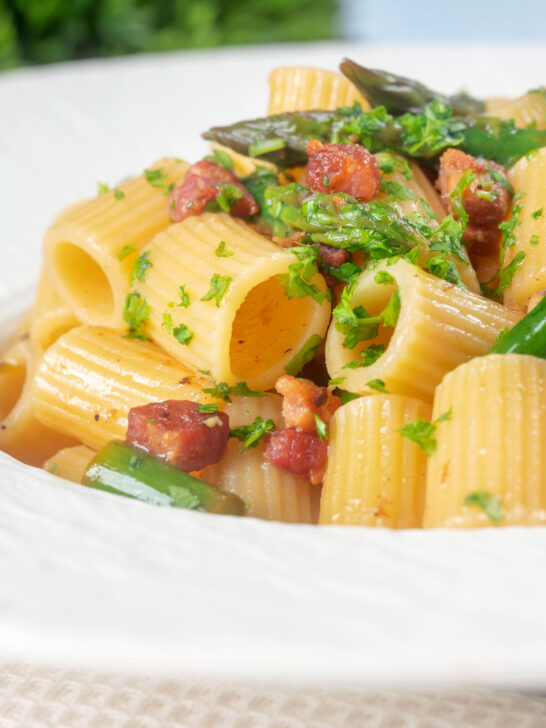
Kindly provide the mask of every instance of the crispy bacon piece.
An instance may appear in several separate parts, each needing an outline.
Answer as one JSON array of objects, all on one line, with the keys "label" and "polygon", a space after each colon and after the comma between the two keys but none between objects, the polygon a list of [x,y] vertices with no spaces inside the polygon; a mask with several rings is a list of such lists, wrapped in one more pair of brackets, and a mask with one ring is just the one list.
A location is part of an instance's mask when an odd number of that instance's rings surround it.
[{"label": "crispy bacon piece", "polygon": [[207,413],[199,413],[197,403],[183,400],[167,400],[130,409],[128,419],[127,441],[168,462],[187,472],[201,469],[206,466],[220,461],[225,451],[229,434],[229,417],[223,412]]},{"label": "crispy bacon piece", "polygon": [[380,190],[380,173],[376,158],[364,146],[349,144],[326,144],[316,140],[310,140],[307,144],[306,149],[309,159],[307,167],[306,182],[307,187],[318,192],[343,192],[361,200],[370,201]]},{"label": "crispy bacon piece", "polygon": [[[449,197],[467,170],[474,171],[475,179],[462,193],[462,203],[469,217],[464,237],[470,252],[475,255],[486,255],[497,251],[500,243],[501,235],[498,226],[506,217],[511,203],[510,195],[505,188],[490,175],[488,167],[506,178],[506,170],[495,162],[473,157],[457,149],[450,148],[445,151],[440,159],[440,171],[436,184],[441,194],[444,205],[449,212],[453,212]],[[481,190],[491,193],[494,199],[483,198],[477,194]]]},{"label": "crispy bacon piece", "polygon": [[333,395],[330,389],[326,387],[320,387],[309,380],[295,377],[291,375],[283,375],[277,381],[275,387],[277,392],[283,396],[282,414],[288,428],[297,428],[311,432],[316,432],[316,426],[314,415],[317,414],[326,425],[341,404],[341,400],[337,396]]},{"label": "crispy bacon piece", "polygon": [[264,456],[265,460],[277,467],[290,472],[297,476],[308,478],[314,484],[322,483],[327,462],[328,450],[327,442],[320,439],[316,432],[311,432],[295,427],[279,430],[266,435],[266,446]]},{"label": "crispy bacon piece", "polygon": [[222,190],[222,185],[230,185],[243,191],[243,195],[230,209],[230,215],[235,216],[245,217],[258,213],[258,206],[253,197],[232,172],[214,162],[202,160],[195,164],[189,169],[183,182],[171,192],[168,199],[169,209],[171,217],[174,222],[179,222],[187,217],[200,214],[203,210],[207,202],[215,200],[217,196]]}]

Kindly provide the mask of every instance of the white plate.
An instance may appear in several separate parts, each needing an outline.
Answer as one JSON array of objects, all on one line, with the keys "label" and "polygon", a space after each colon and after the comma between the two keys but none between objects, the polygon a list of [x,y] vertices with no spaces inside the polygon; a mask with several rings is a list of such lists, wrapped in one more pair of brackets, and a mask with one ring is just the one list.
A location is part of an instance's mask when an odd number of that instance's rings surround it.
[{"label": "white plate", "polygon": [[[460,682],[535,687],[546,685],[546,529],[487,529],[471,532],[391,532],[379,529],[291,526],[157,508],[69,484],[0,455],[0,657],[157,672],[178,677],[216,677],[252,680],[320,680],[398,685]],[[20,300],[12,295],[38,274],[40,237],[56,210],[79,197],[94,194],[96,180],[112,183],[168,153],[198,159],[205,148],[197,134],[209,125],[261,114],[266,100],[265,75],[273,66],[298,62],[333,67],[344,52],[373,65],[416,75],[446,92],[464,84],[475,93],[516,94],[545,80],[541,75],[546,59],[545,47],[440,49],[346,48],[319,46],[232,50],[85,64],[17,72],[0,77],[0,190],[3,317],[1,331]]]}]

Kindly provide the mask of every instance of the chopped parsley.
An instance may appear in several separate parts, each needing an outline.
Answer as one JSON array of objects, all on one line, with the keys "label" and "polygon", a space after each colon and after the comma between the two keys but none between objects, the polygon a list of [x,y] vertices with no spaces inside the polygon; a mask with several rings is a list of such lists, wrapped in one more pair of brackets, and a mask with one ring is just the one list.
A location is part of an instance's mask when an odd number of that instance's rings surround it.
[{"label": "chopped parsley", "polygon": [[205,156],[205,160],[213,162],[226,169],[231,170],[234,168],[234,161],[230,154],[223,150],[222,149],[214,148],[211,155]]},{"label": "chopped parsley", "polygon": [[182,307],[187,308],[190,304],[190,298],[185,288],[185,284],[179,286],[179,293],[180,303],[177,304],[178,307]]},{"label": "chopped parsley", "polygon": [[401,306],[400,292],[398,288],[392,295],[387,305],[381,313],[381,317],[385,326],[395,327],[399,317]]},{"label": "chopped parsley", "polygon": [[342,384],[345,381],[346,377],[341,376],[333,379],[330,379],[328,383],[329,386],[338,386]]},{"label": "chopped parsley", "polygon": [[464,505],[468,507],[477,507],[483,510],[493,524],[497,525],[504,519],[504,512],[501,499],[495,495],[481,489],[470,493],[464,498]]},{"label": "chopped parsley", "polygon": [[133,338],[141,340],[147,340],[148,338],[143,329],[144,324],[147,322],[152,308],[147,304],[145,299],[137,292],[132,292],[127,295],[122,315],[125,321],[129,326],[129,330],[125,337],[129,338]]},{"label": "chopped parsley", "polygon": [[97,196],[101,196],[105,194],[105,193],[109,191],[109,185],[104,183],[98,182],[97,185]]},{"label": "chopped parsley", "polygon": [[366,384],[368,387],[382,393],[388,393],[384,380],[378,378],[368,381]]},{"label": "chopped parsley", "polygon": [[375,275],[374,279],[377,284],[395,284],[396,281],[392,275],[385,271],[378,271]]},{"label": "chopped parsley", "polygon": [[221,241],[215,250],[215,255],[218,257],[229,257],[233,256],[233,252],[228,251],[226,248],[226,243],[225,241]]},{"label": "chopped parsley", "polygon": [[50,464],[52,465],[48,468],[48,472],[52,474],[55,474],[58,468],[58,464],[54,462],[54,463]]},{"label": "chopped parsley", "polygon": [[199,300],[204,301],[208,301],[214,298],[216,302],[216,306],[219,307],[221,301],[233,280],[230,276],[221,276],[218,274],[214,274],[210,281],[210,288],[204,296]]},{"label": "chopped parsley", "polygon": [[314,334],[307,340],[302,348],[288,363],[284,368],[286,373],[290,375],[297,376],[305,364],[312,360],[315,355],[318,348],[322,341],[322,337],[317,334]]},{"label": "chopped parsley", "polygon": [[144,169],[145,180],[153,187],[162,191],[165,196],[171,193],[175,186],[174,182],[168,185],[166,182],[167,176],[161,167],[157,169]]},{"label": "chopped parsley", "polygon": [[219,403],[212,403],[210,404],[199,404],[197,407],[198,412],[205,414],[212,414],[218,411],[219,407]]},{"label": "chopped parsley", "polygon": [[216,196],[215,201],[222,211],[229,213],[230,211],[244,195],[244,190],[237,186],[226,183],[222,183],[217,185],[220,190]]},{"label": "chopped parsley", "polygon": [[268,139],[260,140],[250,144],[248,152],[249,156],[254,157],[264,155],[274,151],[282,150],[285,146],[285,140],[279,137],[276,137]]},{"label": "chopped parsley", "polygon": [[147,269],[153,265],[149,258],[149,251],[145,251],[139,256],[134,261],[130,276],[129,285],[131,285],[137,280],[144,283]]},{"label": "chopped parsley", "polygon": [[416,194],[408,188],[400,183],[393,180],[382,180],[381,183],[380,190],[388,196],[388,201],[405,200],[417,200],[418,198]]},{"label": "chopped parsley", "polygon": [[531,213],[531,217],[534,219],[537,219],[541,217],[543,213],[543,208],[540,208]]},{"label": "chopped parsley", "polygon": [[533,234],[530,239],[529,242],[529,243],[531,246],[535,246],[539,244],[540,241],[537,235],[535,234]]},{"label": "chopped parsley", "polygon": [[261,439],[269,432],[275,429],[275,422],[271,419],[263,420],[259,415],[252,424],[230,429],[229,436],[243,442],[241,453],[250,448],[257,447]]},{"label": "chopped parsley", "polygon": [[467,169],[462,176],[458,183],[449,196],[450,203],[457,218],[465,227],[468,222],[468,214],[464,206],[462,198],[464,191],[468,188],[475,182],[476,178],[474,173],[471,169]]},{"label": "chopped parsley", "polygon": [[342,291],[338,305],[334,309],[333,314],[336,320],[335,327],[341,333],[346,335],[342,345],[346,348],[352,349],[361,341],[375,338],[379,330],[379,326],[381,322],[381,316],[370,316],[363,306],[351,307],[351,300],[357,280],[355,280]]},{"label": "chopped parsley", "polygon": [[123,261],[123,260],[134,252],[135,252],[135,247],[134,243],[130,243],[132,244],[125,245],[120,252],[116,256],[118,260]]},{"label": "chopped parsley", "polygon": [[428,456],[432,455],[437,449],[437,444],[435,436],[437,425],[443,421],[451,419],[452,413],[451,409],[439,416],[436,420],[432,422],[419,418],[415,420],[407,422],[400,430],[395,430],[408,440],[417,444],[424,452]]},{"label": "chopped parsley", "polygon": [[522,225],[519,216],[523,208],[522,204],[515,204],[523,195],[518,192],[514,198],[514,203],[512,209],[512,214],[509,220],[501,222],[498,227],[503,232],[499,256],[499,267],[502,267],[507,250],[515,244],[515,236],[514,232],[517,226]]},{"label": "chopped parsley", "polygon": [[116,201],[120,201],[124,199],[125,197],[125,193],[121,190],[117,188],[115,189],[114,190],[114,198]]},{"label": "chopped parsley", "polygon": [[503,298],[505,290],[510,286],[516,273],[520,269],[525,257],[525,252],[519,251],[514,257],[512,261],[498,272],[499,280],[497,287],[493,289],[482,283],[482,289],[485,294],[493,298]]},{"label": "chopped parsley", "polygon": [[359,398],[359,395],[345,390],[339,389],[337,391],[337,395],[340,399],[343,405],[355,399]]},{"label": "chopped parsley", "polygon": [[232,396],[243,396],[266,397],[267,393],[250,390],[246,382],[241,381],[237,381],[233,387],[224,382],[216,382],[211,376],[210,370],[197,370],[208,378],[212,386],[201,389],[204,393],[209,394],[214,397],[230,403]]},{"label": "chopped parsley", "polygon": [[291,248],[290,251],[298,260],[288,266],[288,273],[280,274],[278,278],[285,288],[285,294],[289,299],[296,298],[302,298],[308,296],[312,297],[320,305],[329,294],[321,292],[315,284],[311,282],[318,272],[318,264],[317,259],[319,252],[319,247],[303,245]]},{"label": "chopped parsley", "polygon": [[361,359],[352,361],[344,365],[344,368],[351,368],[351,369],[371,366],[374,363],[381,357],[387,347],[382,344],[377,344],[375,345],[371,345],[361,350],[360,355]]},{"label": "chopped parsley", "polygon": [[402,157],[395,156],[387,152],[381,152],[375,155],[380,171],[384,174],[392,174],[399,171],[405,179],[413,179],[413,173],[407,160]]},{"label": "chopped parsley", "polygon": [[314,416],[316,431],[320,439],[324,441],[329,439],[329,433],[327,425],[320,417],[316,412]]},{"label": "chopped parsley", "polygon": [[177,327],[173,328],[172,334],[177,341],[181,344],[186,346],[190,343],[193,338],[194,334],[188,328],[185,324],[181,324]]},{"label": "chopped parsley", "polygon": [[172,335],[173,331],[173,323],[171,315],[168,313],[164,313],[163,316],[162,325],[168,335]]}]

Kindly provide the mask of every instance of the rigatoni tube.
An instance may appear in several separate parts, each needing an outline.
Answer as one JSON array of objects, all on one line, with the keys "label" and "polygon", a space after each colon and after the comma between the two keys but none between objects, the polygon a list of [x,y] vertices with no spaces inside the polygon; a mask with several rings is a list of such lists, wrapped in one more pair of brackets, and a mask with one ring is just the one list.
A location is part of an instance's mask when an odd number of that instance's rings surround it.
[{"label": "rigatoni tube", "polygon": [[[352,307],[363,306],[371,316],[379,315],[397,290],[400,297],[400,309],[395,328],[381,325],[376,338],[358,342],[354,349],[344,347],[345,334],[337,330],[335,315],[329,330],[326,342],[326,361],[329,374],[333,378],[343,377],[342,388],[358,394],[368,394],[375,391],[367,385],[371,380],[383,380],[389,392],[414,397],[430,403],[437,385],[446,373],[470,358],[487,352],[503,329],[510,328],[520,319],[521,315],[501,305],[448,283],[401,259],[391,266],[383,263],[377,269],[366,271],[360,276],[350,302]],[[384,353],[369,366],[364,367],[361,352],[371,345],[385,346]],[[381,271],[392,277],[392,283],[378,282]]]},{"label": "rigatoni tube", "polygon": [[[262,440],[256,447],[249,448],[241,452],[242,444],[238,439],[231,438],[222,461],[216,465],[208,466],[201,474],[204,480],[236,494],[249,504],[248,515],[262,519],[295,523],[316,523],[318,515],[318,503],[320,495],[320,487],[311,485],[309,481],[280,470],[264,460],[264,444]],[[278,395],[269,395],[263,398],[243,397],[234,397],[232,403],[227,405],[224,411],[229,415],[231,429],[252,424],[258,416],[267,421],[271,418],[277,427],[284,427],[281,412],[282,398]]]},{"label": "rigatoni tube", "polygon": [[143,248],[155,234],[171,224],[166,194],[172,185],[182,181],[189,166],[183,160],[161,159],[142,175],[121,184],[116,189],[107,191],[95,199],[76,205],[57,218],[47,232],[44,239],[44,255],[47,272],[56,290],[83,322],[94,325],[103,325],[119,329],[123,327],[122,311],[133,263]]},{"label": "rigatoni tube", "polygon": [[378,394],[352,400],[337,410],[330,424],[330,439],[328,464],[321,497],[320,524],[379,526],[394,528],[421,527],[426,476],[426,456],[418,445],[405,439],[399,431],[407,422],[417,419],[430,420],[431,406],[418,400],[397,395]]},{"label": "rigatoni tube", "polygon": [[210,370],[214,379],[231,384],[244,379],[252,389],[271,389],[288,363],[312,335],[325,335],[330,313],[326,284],[320,274],[313,279],[322,303],[309,296],[289,299],[279,275],[286,274],[297,259],[292,253],[279,248],[241,221],[223,213],[205,213],[197,217],[190,217],[156,236],[147,249],[150,266],[143,281],[136,284],[135,289],[144,298],[151,310],[145,330],[157,344],[193,370]]},{"label": "rigatoni tube", "polygon": [[292,111],[301,111],[318,109],[333,110],[339,107],[351,106],[355,101],[360,103],[364,111],[370,110],[369,104],[350,81],[339,73],[318,68],[306,67],[281,67],[274,70],[269,77],[270,93],[268,115]]},{"label": "rigatoni tube", "polygon": [[529,525],[546,523],[546,361],[537,357],[517,354],[491,354],[463,364],[447,375],[436,390],[433,417],[451,409],[451,418],[443,423],[436,432],[437,450],[429,459],[424,527],[469,527],[499,525]]},{"label": "rigatoni tube", "polygon": [[201,390],[207,384],[197,375],[151,343],[129,339],[110,329],[82,326],[73,329],[59,338],[45,353],[36,372],[31,393],[33,411],[40,422],[64,433],[70,434],[89,447],[97,450],[113,439],[123,439],[126,433],[128,412],[130,408],[144,404],[169,399],[183,399],[206,402],[210,399]]},{"label": "rigatoni tube", "polygon": [[31,339],[42,349],[46,349],[59,338],[62,334],[81,323],[67,303],[60,297],[45,271],[42,271],[34,305],[31,313],[30,332]]}]

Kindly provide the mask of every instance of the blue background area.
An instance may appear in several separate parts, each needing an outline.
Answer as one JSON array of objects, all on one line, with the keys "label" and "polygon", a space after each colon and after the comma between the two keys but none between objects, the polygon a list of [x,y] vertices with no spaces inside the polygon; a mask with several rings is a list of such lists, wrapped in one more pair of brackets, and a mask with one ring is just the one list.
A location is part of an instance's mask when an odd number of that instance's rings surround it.
[{"label": "blue background area", "polygon": [[343,33],[348,39],[378,42],[465,42],[481,40],[495,41],[520,40],[546,41],[546,0],[464,0],[356,0],[341,0],[341,24]]}]

